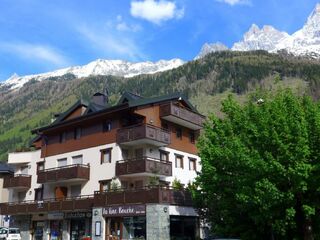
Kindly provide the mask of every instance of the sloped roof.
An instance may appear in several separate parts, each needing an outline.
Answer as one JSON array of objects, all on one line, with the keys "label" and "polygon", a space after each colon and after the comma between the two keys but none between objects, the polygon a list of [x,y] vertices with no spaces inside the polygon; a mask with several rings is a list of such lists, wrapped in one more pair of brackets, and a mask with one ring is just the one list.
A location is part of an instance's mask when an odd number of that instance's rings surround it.
[{"label": "sloped roof", "polygon": [[[192,111],[198,113],[194,106],[190,103],[184,95],[180,93],[176,93],[155,97],[149,98],[145,98],[141,96],[129,92],[125,92],[121,97],[116,106],[112,106],[108,105],[104,106],[99,105],[92,102],[88,104],[81,100],[78,101],[72,106],[64,113],[59,116],[54,122],[47,126],[32,130],[32,133],[59,126],[65,123],[69,123],[78,121],[87,117],[92,117],[97,114],[104,113],[112,112],[127,108],[130,108],[142,106],[150,104],[154,104],[164,102],[175,100],[183,101],[188,108]],[[87,107],[87,109],[83,115],[75,118],[64,121],[62,120],[64,119],[77,108],[82,105]]]},{"label": "sloped roof", "polygon": [[13,174],[14,172],[14,171],[11,166],[7,165],[9,164],[0,163],[0,174]]}]

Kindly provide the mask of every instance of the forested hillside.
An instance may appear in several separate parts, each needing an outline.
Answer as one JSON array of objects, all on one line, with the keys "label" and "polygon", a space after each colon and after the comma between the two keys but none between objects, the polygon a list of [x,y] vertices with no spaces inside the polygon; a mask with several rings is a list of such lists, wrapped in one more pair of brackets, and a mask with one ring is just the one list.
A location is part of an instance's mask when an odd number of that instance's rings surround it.
[{"label": "forested hillside", "polygon": [[79,79],[71,75],[48,79],[41,82],[31,81],[17,91],[9,92],[4,89],[0,90],[0,160],[6,160],[7,152],[27,148],[29,140],[32,138],[30,130],[37,127],[49,124],[54,114],[64,111],[79,98],[88,99],[95,91],[101,91],[107,87],[109,91],[111,103],[115,103],[123,91],[130,91],[146,97],[155,96],[179,91],[185,93],[204,115],[212,111],[218,111],[220,100],[230,93],[236,94],[241,102],[244,95],[258,87],[271,90],[278,86],[295,88],[298,92],[310,94],[317,100],[320,96],[320,62],[286,55],[275,55],[263,51],[249,52],[231,52],[227,51],[211,54],[199,60],[190,62],[178,68],[161,73],[150,75],[142,75],[131,78],[125,78],[109,76],[95,76]]}]

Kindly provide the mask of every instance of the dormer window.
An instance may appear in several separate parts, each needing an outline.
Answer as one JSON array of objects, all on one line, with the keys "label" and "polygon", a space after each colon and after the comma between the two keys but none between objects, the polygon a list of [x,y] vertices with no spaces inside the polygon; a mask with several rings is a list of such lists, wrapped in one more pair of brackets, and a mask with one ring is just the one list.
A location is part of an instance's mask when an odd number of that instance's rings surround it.
[{"label": "dormer window", "polygon": [[112,125],[111,121],[107,120],[109,121],[105,121],[103,124],[103,132],[107,132],[111,131],[112,127]]},{"label": "dormer window", "polygon": [[66,132],[62,132],[61,134],[60,132],[59,141],[61,143],[62,143],[66,141]]},{"label": "dormer window", "polygon": [[78,127],[74,129],[74,139],[80,139],[82,134],[82,129],[79,127]]}]

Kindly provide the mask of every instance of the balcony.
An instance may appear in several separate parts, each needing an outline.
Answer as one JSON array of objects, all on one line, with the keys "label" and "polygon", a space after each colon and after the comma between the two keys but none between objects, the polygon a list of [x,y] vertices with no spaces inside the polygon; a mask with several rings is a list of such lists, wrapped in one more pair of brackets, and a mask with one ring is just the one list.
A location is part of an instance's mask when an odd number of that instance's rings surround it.
[{"label": "balcony", "polygon": [[53,183],[70,182],[85,181],[89,180],[90,174],[90,166],[88,165],[76,164],[72,165],[69,165],[61,167],[55,168],[46,169],[38,172],[37,184],[38,183],[42,184],[47,183]]},{"label": "balcony", "polygon": [[197,130],[201,129],[205,120],[204,116],[201,115],[190,110],[183,108],[180,107],[172,103],[168,103],[170,104],[165,104],[160,106],[160,116],[161,118],[166,120],[177,124],[188,128],[193,130]]},{"label": "balcony", "polygon": [[175,205],[184,206],[192,206],[192,200],[191,195],[188,191],[182,190],[177,190],[166,187],[156,186],[152,187],[146,187],[141,189],[127,190],[121,190],[110,192],[95,192],[94,197],[94,207],[105,207],[110,205],[141,204],[145,204],[154,203]]},{"label": "balcony", "polygon": [[68,198],[59,200],[55,199],[48,199],[41,201],[28,201],[20,202],[4,203],[0,203],[0,215],[12,215],[27,214],[38,213],[55,212],[78,211],[91,211],[93,204],[94,200],[93,195],[83,195],[83,196],[72,198]]},{"label": "balcony", "polygon": [[4,178],[3,187],[4,188],[10,188],[20,190],[26,190],[30,188],[31,186],[31,177],[30,175],[26,175],[20,174],[21,175],[8,176]]},{"label": "balcony", "polygon": [[163,129],[151,125],[145,124],[141,124],[143,125],[137,125],[124,128],[118,130],[117,135],[117,143],[122,145],[131,146],[143,144],[149,144],[157,146],[165,146],[171,143],[170,133],[167,131]]},{"label": "balcony", "polygon": [[163,161],[156,159],[145,157],[141,157],[141,158],[118,161],[116,164],[116,176],[123,176],[128,175],[132,176],[136,175],[143,176],[151,176],[154,174],[164,176],[172,176],[172,164],[171,162]]}]

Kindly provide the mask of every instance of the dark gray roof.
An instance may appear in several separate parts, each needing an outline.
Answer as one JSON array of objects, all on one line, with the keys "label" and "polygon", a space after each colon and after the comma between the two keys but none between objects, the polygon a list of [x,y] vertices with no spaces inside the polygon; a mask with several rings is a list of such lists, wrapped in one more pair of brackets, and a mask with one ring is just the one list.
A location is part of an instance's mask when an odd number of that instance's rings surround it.
[{"label": "dark gray roof", "polygon": [[12,167],[7,164],[1,163],[0,164],[0,174],[13,174],[14,171]]}]

